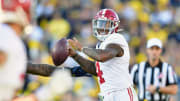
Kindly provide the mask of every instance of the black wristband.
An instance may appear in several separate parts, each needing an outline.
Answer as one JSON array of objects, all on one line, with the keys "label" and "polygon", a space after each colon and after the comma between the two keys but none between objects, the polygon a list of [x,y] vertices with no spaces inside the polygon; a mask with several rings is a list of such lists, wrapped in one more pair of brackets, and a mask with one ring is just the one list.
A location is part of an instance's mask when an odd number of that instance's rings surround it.
[{"label": "black wristband", "polygon": [[74,55],[70,57],[75,58],[78,56],[78,53],[77,53]]},{"label": "black wristband", "polygon": [[158,85],[156,88],[156,92],[160,92],[160,87]]}]

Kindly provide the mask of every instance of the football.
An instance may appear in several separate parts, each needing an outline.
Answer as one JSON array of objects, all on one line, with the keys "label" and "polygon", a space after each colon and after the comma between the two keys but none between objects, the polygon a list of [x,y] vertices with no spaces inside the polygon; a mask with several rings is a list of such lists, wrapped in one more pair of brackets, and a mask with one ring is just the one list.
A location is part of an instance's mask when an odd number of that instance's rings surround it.
[{"label": "football", "polygon": [[57,66],[61,65],[67,58],[68,56],[68,48],[67,47],[68,43],[66,39],[64,38],[60,39],[62,40],[57,41],[57,42],[54,46],[52,50],[52,55],[53,63]]}]

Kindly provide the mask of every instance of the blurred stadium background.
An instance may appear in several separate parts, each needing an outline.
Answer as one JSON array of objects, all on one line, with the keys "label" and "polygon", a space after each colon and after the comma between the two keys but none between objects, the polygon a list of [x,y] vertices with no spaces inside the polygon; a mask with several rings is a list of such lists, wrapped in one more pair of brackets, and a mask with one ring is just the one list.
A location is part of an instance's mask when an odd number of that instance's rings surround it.
[{"label": "blurred stadium background", "polygon": [[[27,49],[29,61],[36,63],[42,63],[53,64],[51,58],[50,50],[55,42],[59,39],[65,37],[69,38],[76,37],[85,46],[89,46],[94,47],[97,41],[92,35],[91,25],[91,21],[93,17],[99,9],[104,8],[112,8],[119,14],[121,26],[124,30],[122,33],[125,37],[129,43],[131,56],[130,67],[134,64],[143,61],[147,59],[145,49],[146,40],[152,38],[156,37],[161,39],[164,45],[162,59],[172,64],[179,77],[180,77],[180,54],[179,56],[180,48],[180,0],[36,0],[35,5],[32,10],[33,10],[33,19],[30,26],[27,27],[23,39]],[[60,101],[57,99],[61,98],[61,101],[97,101],[97,95],[99,91],[96,80],[95,78],[81,77],[79,78],[74,78],[74,89],[63,96],[58,96],[55,100]],[[24,87],[25,91],[22,90],[20,93],[26,95],[30,94],[32,92],[37,88],[48,81],[48,78],[38,76],[28,75],[26,77],[26,86]],[[62,66],[69,66],[71,67],[77,65],[70,57]],[[176,99],[180,99],[180,97],[177,96]]]}]

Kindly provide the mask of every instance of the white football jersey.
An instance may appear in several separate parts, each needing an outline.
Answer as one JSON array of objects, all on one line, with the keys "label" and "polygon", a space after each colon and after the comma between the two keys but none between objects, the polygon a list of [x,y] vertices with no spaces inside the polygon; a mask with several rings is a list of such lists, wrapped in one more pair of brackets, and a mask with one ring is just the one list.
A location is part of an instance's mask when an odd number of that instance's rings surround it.
[{"label": "white football jersey", "polygon": [[116,44],[120,45],[120,46],[124,51],[124,55],[121,57],[115,57],[107,61],[103,62],[96,62],[96,71],[98,75],[99,83],[100,83],[101,93],[105,93],[115,91],[124,89],[129,87],[133,85],[132,80],[129,73],[129,64],[130,56],[128,44],[124,37],[120,34],[119,33],[116,33],[112,34],[101,43],[99,44],[97,44],[96,49],[105,49],[108,44]]},{"label": "white football jersey", "polygon": [[0,50],[4,52],[7,56],[7,59],[4,65],[0,66],[0,100],[4,99],[3,101],[5,101],[5,99],[9,99],[13,96],[13,94],[17,89],[22,87],[23,85],[25,72],[26,70],[26,65],[27,61],[26,56],[25,49],[22,41],[9,26],[4,24],[0,24]]}]

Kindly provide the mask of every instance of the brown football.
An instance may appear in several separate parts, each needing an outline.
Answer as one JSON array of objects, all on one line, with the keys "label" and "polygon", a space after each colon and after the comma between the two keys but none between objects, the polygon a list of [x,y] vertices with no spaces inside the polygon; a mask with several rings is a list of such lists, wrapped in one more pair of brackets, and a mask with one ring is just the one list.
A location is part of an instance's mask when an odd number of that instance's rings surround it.
[{"label": "brown football", "polygon": [[61,65],[67,58],[68,57],[68,53],[67,44],[68,44],[66,39],[64,38],[62,38],[62,39],[58,41],[55,45],[52,50],[52,55],[53,63],[57,66]]}]

